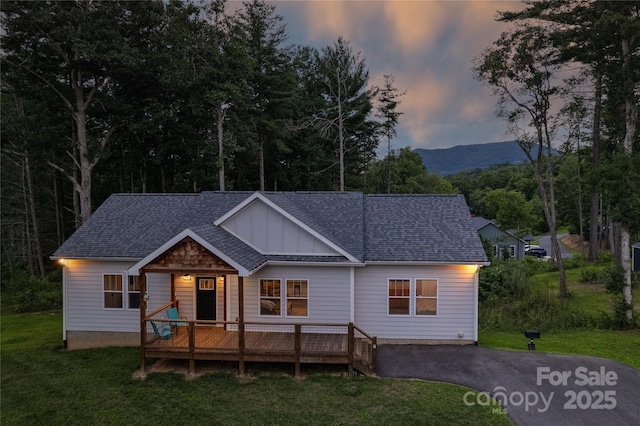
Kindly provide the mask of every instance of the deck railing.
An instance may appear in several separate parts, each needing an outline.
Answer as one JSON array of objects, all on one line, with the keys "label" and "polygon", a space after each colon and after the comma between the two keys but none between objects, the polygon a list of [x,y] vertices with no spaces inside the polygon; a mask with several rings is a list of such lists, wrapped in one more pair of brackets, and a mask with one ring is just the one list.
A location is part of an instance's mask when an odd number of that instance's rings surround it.
[{"label": "deck railing", "polygon": [[144,321],[142,326],[143,340],[141,359],[142,368],[144,371],[147,358],[169,358],[188,359],[190,372],[195,374],[195,360],[208,360],[238,361],[240,376],[245,374],[245,362],[294,362],[296,376],[300,376],[300,363],[320,363],[347,364],[350,376],[355,369],[366,374],[375,374],[377,345],[376,338],[368,335],[354,324],[300,323],[279,323],[189,320],[182,319],[178,320],[162,317],[162,311],[172,304],[170,303],[152,312]]}]

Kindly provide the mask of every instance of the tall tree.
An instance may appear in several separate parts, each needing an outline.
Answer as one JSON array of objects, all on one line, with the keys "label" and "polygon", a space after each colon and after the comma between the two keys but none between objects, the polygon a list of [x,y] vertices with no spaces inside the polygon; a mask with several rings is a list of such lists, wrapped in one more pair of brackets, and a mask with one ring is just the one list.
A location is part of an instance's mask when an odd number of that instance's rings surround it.
[{"label": "tall tree", "polygon": [[[248,136],[257,142],[256,150],[258,155],[259,187],[261,191],[265,191],[265,156],[268,150],[274,153],[281,149],[289,149],[282,144],[284,124],[289,115],[288,110],[293,107],[288,101],[295,86],[295,80],[288,52],[281,46],[287,38],[286,29],[282,16],[276,14],[275,7],[260,0],[254,0],[243,3],[244,7],[239,15],[239,24],[244,34],[247,52],[250,59],[247,83],[250,99],[247,103],[245,111],[253,128]],[[276,160],[269,163],[276,165]]]},{"label": "tall tree", "polygon": [[[566,277],[557,234],[557,226],[552,142],[555,129],[551,109],[555,98],[560,93],[555,81],[559,66],[555,64],[556,51],[552,47],[544,30],[540,28],[525,26],[509,33],[505,33],[476,59],[474,69],[477,78],[491,86],[498,99],[498,115],[507,120],[513,133],[516,134],[518,144],[527,157],[535,172],[539,193],[543,203],[546,221],[549,227],[552,245],[552,255],[557,263],[560,277],[559,282],[559,296],[567,297]],[[533,148],[537,148],[537,156],[532,156]],[[533,134],[530,133],[529,128],[533,128]],[[524,126],[520,126],[525,118]]]},{"label": "tall tree", "polygon": [[71,2],[20,2],[8,1],[2,2],[2,24],[6,34],[3,38],[3,62],[15,72],[20,72],[25,79],[45,85],[59,101],[61,108],[65,109],[74,123],[73,135],[67,152],[72,161],[69,165],[50,161],[50,165],[65,175],[71,182],[78,197],[80,223],[84,223],[92,213],[92,171],[100,160],[117,124],[108,109],[111,99],[111,87],[115,70],[130,60],[133,55],[130,44],[123,34],[123,27],[131,15],[126,12],[128,3],[79,0]]},{"label": "tall tree", "polygon": [[391,193],[391,183],[392,179],[391,168],[391,139],[397,135],[396,128],[399,118],[402,113],[396,110],[400,102],[399,98],[404,95],[407,91],[401,92],[394,86],[395,78],[392,74],[384,74],[384,83],[378,93],[378,109],[376,115],[382,122],[380,128],[381,136],[387,140],[387,193]]},{"label": "tall tree", "polygon": [[323,137],[334,139],[338,142],[339,186],[339,191],[345,191],[345,155],[349,150],[365,157],[370,154],[375,124],[368,119],[377,90],[366,87],[370,76],[360,52],[354,54],[349,42],[340,37],[333,45],[324,47],[316,59],[319,84],[322,88],[321,95],[325,101],[323,107],[314,114],[313,120],[321,131]]}]

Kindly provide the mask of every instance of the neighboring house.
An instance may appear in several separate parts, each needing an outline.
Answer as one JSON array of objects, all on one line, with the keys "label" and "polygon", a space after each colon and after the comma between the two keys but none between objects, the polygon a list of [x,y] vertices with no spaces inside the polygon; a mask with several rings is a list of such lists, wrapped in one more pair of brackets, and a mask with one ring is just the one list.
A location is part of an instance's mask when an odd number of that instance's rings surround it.
[{"label": "neighboring house", "polygon": [[502,230],[496,224],[489,220],[479,216],[472,217],[473,224],[479,235],[491,242],[493,249],[493,255],[500,259],[507,257],[522,260],[525,254],[525,250],[527,243],[510,232]]},{"label": "neighboring house", "polygon": [[632,271],[636,272],[640,272],[640,242],[639,242],[632,245]]},{"label": "neighboring house", "polygon": [[[206,192],[199,194],[113,194],[51,257],[64,264],[63,283],[64,300],[63,337],[68,348],[116,345],[142,345],[143,359],[151,353],[154,333],[169,340],[157,327],[167,323],[164,308],[177,307],[188,333],[176,331],[170,336],[174,351],[156,352],[157,356],[177,357],[177,347],[183,345],[185,359],[231,359],[229,354],[197,353],[204,346],[197,334],[206,326],[235,333],[239,359],[268,360],[249,349],[251,340],[243,334],[246,330],[287,331],[299,333],[324,333],[334,325],[346,325],[337,333],[353,333],[352,328],[375,343],[393,342],[477,343],[478,289],[478,267],[489,264],[462,195],[365,195],[358,193],[312,192],[279,193],[257,192]],[[304,353],[306,341],[296,338],[296,363]],[[319,359],[308,353],[307,362]]]}]

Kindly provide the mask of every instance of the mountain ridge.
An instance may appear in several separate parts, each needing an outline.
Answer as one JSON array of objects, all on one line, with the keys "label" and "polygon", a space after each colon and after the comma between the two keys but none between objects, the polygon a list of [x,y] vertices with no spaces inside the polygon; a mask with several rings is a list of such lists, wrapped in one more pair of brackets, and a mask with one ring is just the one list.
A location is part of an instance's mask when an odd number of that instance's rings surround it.
[{"label": "mountain ridge", "polygon": [[[451,175],[465,171],[477,169],[484,169],[494,165],[507,164],[520,164],[527,161],[527,157],[518,145],[516,141],[505,141],[503,142],[494,142],[481,144],[459,145],[450,148],[434,149],[428,149],[418,148],[413,150],[421,156],[424,165],[429,173],[435,173],[442,176]],[[537,155],[537,149],[535,149],[532,155]]]}]

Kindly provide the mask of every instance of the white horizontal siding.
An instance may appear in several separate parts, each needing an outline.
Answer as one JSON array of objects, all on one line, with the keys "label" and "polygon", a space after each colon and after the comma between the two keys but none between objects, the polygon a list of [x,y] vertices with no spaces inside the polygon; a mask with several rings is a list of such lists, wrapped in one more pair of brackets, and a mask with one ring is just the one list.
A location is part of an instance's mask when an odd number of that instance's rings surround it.
[{"label": "white horizontal siding", "polygon": [[[135,332],[139,331],[140,309],[127,309],[126,278],[123,272],[134,264],[130,262],[120,262],[68,260],[65,265],[65,310],[66,327],[67,331],[96,331]],[[149,296],[148,311],[152,311],[170,300],[170,275],[164,274],[147,274],[147,287]],[[123,298],[125,309],[104,309],[103,274],[118,274],[123,275]]]},{"label": "white horizontal siding", "polygon": [[[458,333],[464,333],[464,339],[473,339],[475,328],[475,303],[474,288],[476,266],[368,266],[355,269],[355,324],[369,334],[386,339],[422,339],[459,340]],[[438,279],[437,316],[413,316],[413,298],[411,308],[412,316],[388,316],[388,281],[390,279]]]},{"label": "white horizontal siding", "polygon": [[[256,275],[249,277],[244,277],[244,289],[245,321],[250,321],[276,323],[281,322],[312,323],[348,323],[350,311],[349,268],[339,267],[300,267],[268,266],[259,271]],[[308,302],[308,317],[290,316],[263,316],[259,316],[259,282],[260,278],[271,279],[280,279],[282,283],[282,292],[285,293],[286,279],[299,279],[308,280],[309,297]],[[238,316],[238,292],[237,281],[230,281],[228,289],[230,300],[229,320],[235,320]]]}]

